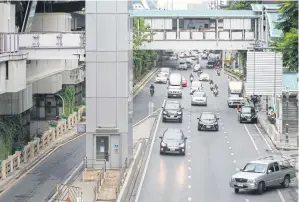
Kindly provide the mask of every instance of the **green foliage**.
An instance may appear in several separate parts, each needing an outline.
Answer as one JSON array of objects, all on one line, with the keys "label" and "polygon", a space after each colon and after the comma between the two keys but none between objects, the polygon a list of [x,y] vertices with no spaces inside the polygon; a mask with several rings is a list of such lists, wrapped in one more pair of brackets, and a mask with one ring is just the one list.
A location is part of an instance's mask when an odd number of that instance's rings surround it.
[{"label": "green foliage", "polygon": [[255,3],[257,2],[247,1],[241,0],[239,1],[238,1],[227,8],[227,10],[251,10],[252,8],[251,9],[251,4]]},{"label": "green foliage", "polygon": [[282,52],[283,56],[283,65],[292,71],[298,72],[298,2],[296,1],[286,1],[280,4],[280,19],[279,17],[280,22],[276,24],[276,28],[281,29],[283,33],[280,37],[278,37],[272,45],[274,46],[274,50],[281,52]]},{"label": "green foliage", "polygon": [[21,119],[20,115],[12,115],[10,116],[0,117],[0,160],[4,160],[5,159],[10,155],[12,154],[15,141],[16,142],[27,142],[26,137],[23,135],[26,135],[28,131],[27,131],[22,127],[20,119]]},{"label": "green foliage", "polygon": [[246,77],[247,71],[246,65],[247,57],[247,51],[243,50],[239,50],[241,51],[238,51],[240,55],[240,58],[242,65],[243,76]]},{"label": "green foliage", "polygon": [[75,102],[75,88],[72,86],[64,86],[63,88],[58,94],[62,96],[63,98],[64,104],[63,102],[64,110],[63,115],[65,116],[69,116],[73,111],[74,106]]},{"label": "green foliage", "polygon": [[242,78],[243,77],[242,73],[239,72],[234,70],[234,69],[229,68],[225,68],[224,70],[229,73],[239,78]]},{"label": "green foliage", "polygon": [[148,43],[152,41],[152,37],[154,34],[150,28],[144,24],[144,19],[140,17],[139,22],[139,30],[138,27],[138,19],[133,19],[133,66],[134,84],[138,82],[153,66],[153,60],[156,59],[157,55],[155,51],[149,50],[140,50],[139,48],[144,42]]}]

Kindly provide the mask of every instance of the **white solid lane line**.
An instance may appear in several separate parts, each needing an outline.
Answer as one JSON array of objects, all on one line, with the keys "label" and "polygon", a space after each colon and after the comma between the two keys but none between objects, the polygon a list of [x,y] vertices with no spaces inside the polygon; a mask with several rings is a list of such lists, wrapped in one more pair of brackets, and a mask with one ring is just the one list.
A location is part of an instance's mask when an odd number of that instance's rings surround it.
[{"label": "white solid lane line", "polygon": [[[160,123],[162,115],[162,110],[161,110],[158,118],[156,126],[151,143],[149,152],[148,156],[146,160],[144,171],[143,171],[141,179],[136,195],[135,202],[138,202],[139,200],[139,196],[140,198],[141,191],[145,178],[145,177],[149,164],[152,153],[153,148],[156,137]],[[164,107],[166,100],[167,99],[164,99],[162,107],[163,105]]]},{"label": "white solid lane line", "polygon": [[277,189],[278,194],[280,199],[281,199],[281,202],[286,202],[281,192],[279,192],[281,191]]},{"label": "white solid lane line", "polygon": [[258,128],[256,124],[254,124],[258,132],[261,136],[265,142],[270,151],[272,151],[273,153],[273,151],[270,145],[264,136],[261,132],[259,128]]},{"label": "white solid lane line", "polygon": [[247,127],[246,124],[243,124],[247,133],[251,140],[254,146],[256,151],[259,153],[258,147],[257,146],[254,140]]},{"label": "white solid lane line", "polygon": [[249,199],[245,199],[245,202],[249,202]]}]

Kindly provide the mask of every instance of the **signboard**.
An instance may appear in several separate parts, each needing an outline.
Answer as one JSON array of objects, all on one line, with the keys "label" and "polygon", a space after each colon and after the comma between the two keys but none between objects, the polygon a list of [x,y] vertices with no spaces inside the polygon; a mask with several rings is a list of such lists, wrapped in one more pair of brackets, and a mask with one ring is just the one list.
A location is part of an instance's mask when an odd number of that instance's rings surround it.
[{"label": "signboard", "polygon": [[184,19],[184,29],[197,29],[204,28],[204,27],[209,25],[210,24],[210,20],[206,20],[194,19]]},{"label": "signboard", "polygon": [[245,88],[246,95],[271,95],[269,96],[278,95],[282,95],[282,70],[283,72],[282,53],[270,52],[261,52],[247,51],[247,70]]},{"label": "signboard", "polygon": [[86,124],[82,124],[78,123],[77,126],[77,135],[80,135],[86,132]]}]

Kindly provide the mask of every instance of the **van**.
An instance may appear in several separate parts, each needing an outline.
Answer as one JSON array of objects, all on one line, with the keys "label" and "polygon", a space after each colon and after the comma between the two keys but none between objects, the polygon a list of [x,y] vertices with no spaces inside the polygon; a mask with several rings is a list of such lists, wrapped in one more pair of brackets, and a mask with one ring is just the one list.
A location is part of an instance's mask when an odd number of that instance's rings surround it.
[{"label": "van", "polygon": [[182,78],[181,74],[176,73],[172,73],[171,75],[170,73],[169,80],[169,86],[167,87],[168,91],[168,98],[174,97],[177,98],[182,98]]}]

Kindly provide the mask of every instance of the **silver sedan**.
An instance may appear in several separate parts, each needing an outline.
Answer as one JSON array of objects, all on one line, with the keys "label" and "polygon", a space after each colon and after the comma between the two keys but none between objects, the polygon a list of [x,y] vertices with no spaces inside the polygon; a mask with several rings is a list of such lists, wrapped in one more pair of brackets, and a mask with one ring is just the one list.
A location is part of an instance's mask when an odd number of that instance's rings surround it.
[{"label": "silver sedan", "polygon": [[191,104],[192,106],[195,105],[200,105],[207,106],[207,99],[208,97],[205,92],[204,92],[197,91],[193,93],[191,100]]}]

